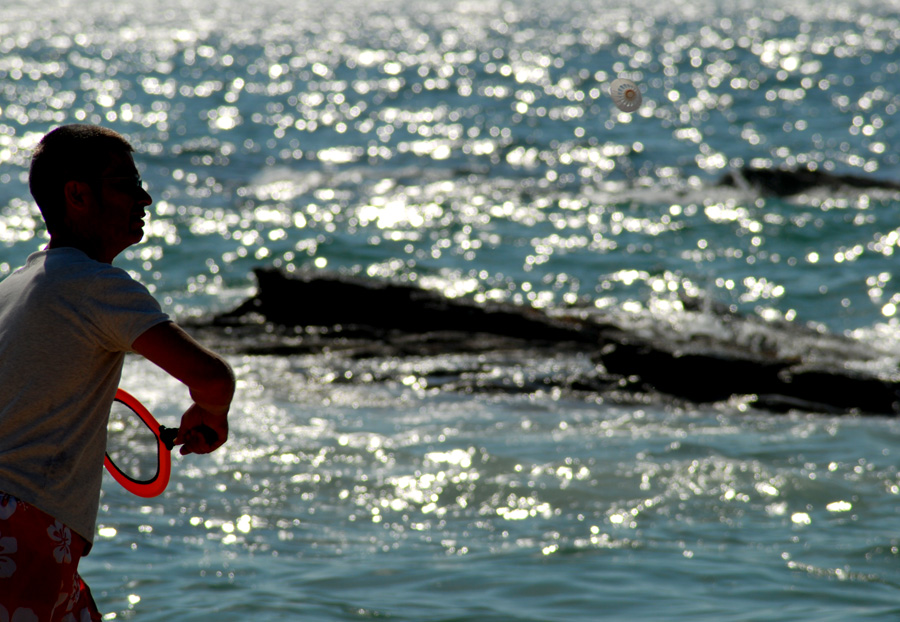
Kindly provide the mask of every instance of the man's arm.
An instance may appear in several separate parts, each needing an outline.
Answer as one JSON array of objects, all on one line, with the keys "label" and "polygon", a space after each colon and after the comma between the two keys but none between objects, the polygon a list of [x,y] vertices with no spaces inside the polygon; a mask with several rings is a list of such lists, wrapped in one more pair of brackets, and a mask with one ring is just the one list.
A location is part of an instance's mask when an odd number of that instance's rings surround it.
[{"label": "man's arm", "polygon": [[[166,322],[152,327],[139,336],[132,345],[133,350],[143,356],[186,385],[194,404],[184,413],[176,442],[184,442],[181,453],[207,453],[219,447],[227,438],[228,430],[227,415],[235,389],[235,380],[231,368],[224,359],[201,345],[174,322]],[[215,442],[210,444],[197,429],[204,425],[210,427],[218,436]]]}]

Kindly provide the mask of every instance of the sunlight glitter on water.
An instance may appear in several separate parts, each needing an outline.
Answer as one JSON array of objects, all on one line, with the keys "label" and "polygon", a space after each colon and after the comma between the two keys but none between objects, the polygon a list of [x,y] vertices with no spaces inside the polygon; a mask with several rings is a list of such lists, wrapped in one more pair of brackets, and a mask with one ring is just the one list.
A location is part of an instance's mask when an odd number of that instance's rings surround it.
[{"label": "sunlight glitter on water", "polygon": [[[898,481],[896,469],[882,460],[830,457],[825,461],[767,450],[817,435],[839,438],[859,425],[832,420],[759,418],[732,424],[710,412],[684,420],[685,413],[608,406],[599,413],[595,406],[570,402],[553,418],[539,405],[488,403],[452,398],[437,402],[422,401],[415,386],[379,394],[302,377],[302,368],[286,361],[255,359],[254,370],[265,384],[244,388],[229,453],[177,463],[172,486],[184,515],[164,529],[186,530],[186,543],[197,537],[260,552],[272,550],[276,534],[281,554],[298,554],[309,546],[310,525],[353,528],[360,540],[335,542],[337,550],[403,548],[434,540],[453,556],[488,548],[537,547],[547,556],[563,549],[650,546],[671,516],[735,526],[772,522],[802,527],[837,519],[860,520],[867,508],[857,506],[858,490]],[[168,415],[170,392],[162,374],[139,365],[124,378],[151,376],[160,393],[141,395],[162,418]],[[154,525],[155,504],[141,509],[142,524]],[[128,526],[105,523],[103,534],[113,539]],[[283,369],[279,376],[264,370],[267,363]],[[297,397],[279,407],[286,390]],[[320,419],[323,395],[328,419]],[[322,541],[320,555],[331,546]]]},{"label": "sunlight glitter on water", "polygon": [[[250,261],[272,260],[291,269],[319,262],[367,274],[376,264],[349,254],[333,238],[343,232],[392,249],[401,269],[385,272],[382,260],[375,271],[387,277],[418,278],[438,268],[465,279],[482,278],[465,264],[490,264],[491,255],[507,256],[508,239],[534,228],[534,248],[519,255],[521,270],[504,278],[532,287],[534,304],[560,303],[557,292],[541,284],[562,278],[583,283],[577,295],[590,297],[608,290],[608,278],[595,284],[565,267],[565,256],[621,250],[641,264],[641,256],[664,246],[653,237],[693,225],[686,213],[635,217],[621,198],[597,207],[593,187],[626,188],[630,185],[692,187],[694,174],[714,174],[741,163],[797,163],[832,168],[841,163],[868,172],[897,165],[897,154],[887,148],[896,132],[886,120],[896,109],[896,99],[878,80],[897,73],[897,64],[886,61],[894,45],[895,18],[864,13],[843,32],[809,27],[818,14],[804,4],[778,12],[801,25],[796,36],[772,35],[758,18],[743,22],[725,17],[691,29],[695,9],[654,7],[671,24],[655,33],[653,16],[634,17],[620,11],[591,14],[581,35],[549,38],[541,28],[548,19],[530,7],[499,7],[498,17],[468,6],[468,19],[438,33],[430,29],[448,25],[435,4],[423,3],[432,25],[373,14],[363,29],[342,11],[271,27],[275,3],[240,12],[241,29],[226,28],[238,17],[222,5],[205,20],[184,2],[167,2],[138,28],[128,20],[128,6],[104,17],[118,28],[90,29],[100,5],[87,3],[80,21],[65,24],[47,15],[59,32],[45,42],[37,20],[24,19],[4,44],[3,161],[22,168],[37,133],[28,129],[45,121],[79,120],[122,124],[143,151],[177,161],[175,166],[142,163],[152,190],[175,210],[157,213],[147,232],[171,245],[211,235],[231,247],[212,259],[219,272],[186,274],[197,294],[220,291],[223,279],[240,275]],[[434,180],[421,184],[402,180],[385,193],[377,185],[359,195],[339,177],[299,178],[299,172],[258,185],[240,174],[258,152],[268,165],[409,167],[423,160],[473,171],[466,177],[438,169]],[[622,72],[646,81],[647,105],[635,116],[615,112],[604,98],[603,85]],[[822,74],[822,58],[857,59],[874,69],[873,87],[851,99],[852,78]],[[752,266],[773,257],[755,220],[740,223],[753,234],[750,247],[707,250]],[[655,134],[668,135],[695,150],[694,162],[680,174]],[[782,132],[808,134],[810,151],[797,152],[780,144]],[[169,289],[156,257],[138,259],[158,288]],[[210,217],[210,209],[231,211],[230,190],[242,198],[244,218]],[[478,192],[471,192],[472,174],[484,168],[500,172]],[[811,112],[822,105],[848,120],[843,130]],[[721,203],[703,206],[711,222],[729,226]],[[6,231],[18,241],[40,228],[32,221]],[[779,120],[785,109],[802,115],[790,128]],[[459,235],[454,229],[478,223],[479,236]],[[706,262],[704,249],[684,255],[693,264]],[[599,53],[609,65],[603,69],[583,56]],[[292,215],[290,223],[265,218],[272,211]],[[734,155],[733,141],[744,141],[746,155]],[[756,282],[778,280],[761,273],[748,275]],[[386,48],[378,44],[395,38],[405,46]],[[177,20],[175,36],[162,35]],[[554,235],[539,230],[552,223]],[[645,242],[624,241],[643,234]],[[191,127],[199,117],[206,127]]]}]

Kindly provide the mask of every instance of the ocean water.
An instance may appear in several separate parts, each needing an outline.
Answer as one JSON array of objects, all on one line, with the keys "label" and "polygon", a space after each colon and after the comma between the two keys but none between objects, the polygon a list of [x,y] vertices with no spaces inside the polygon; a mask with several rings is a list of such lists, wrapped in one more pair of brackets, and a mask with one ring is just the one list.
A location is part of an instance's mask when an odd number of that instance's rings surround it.
[{"label": "ocean water", "polygon": [[[655,3],[411,0],[407,2],[197,1],[7,0],[0,5],[0,278],[47,239],[26,185],[30,151],[44,133],[61,122],[101,122],[128,135],[137,148],[136,162],[154,199],[144,240],[117,262],[146,283],[175,317],[192,318],[231,308],[254,292],[253,267],[330,271],[415,284],[455,296],[601,314],[635,330],[687,335],[723,332],[714,314],[682,304],[689,296],[768,322],[851,337],[873,354],[869,371],[895,374],[900,343],[900,285],[894,275],[900,232],[900,193],[819,188],[786,199],[717,183],[740,167],[800,167],[900,182],[898,140],[900,3],[863,0]],[[739,399],[700,406],[552,392],[461,392],[429,384],[429,373],[452,357],[351,361],[337,356],[229,356],[239,379],[229,444],[211,456],[174,457],[172,483],[161,497],[144,501],[105,481],[95,549],[81,567],[107,619],[208,621],[255,620],[551,621],[600,620],[888,620],[900,618],[900,424],[891,417],[766,412]],[[137,357],[127,363],[122,383],[169,425],[186,405],[186,391]],[[590,365],[588,361],[527,358],[479,371],[487,378]],[[615,110],[605,90],[616,76],[638,82],[645,102],[633,115]],[[800,346],[783,337],[782,351]]]}]

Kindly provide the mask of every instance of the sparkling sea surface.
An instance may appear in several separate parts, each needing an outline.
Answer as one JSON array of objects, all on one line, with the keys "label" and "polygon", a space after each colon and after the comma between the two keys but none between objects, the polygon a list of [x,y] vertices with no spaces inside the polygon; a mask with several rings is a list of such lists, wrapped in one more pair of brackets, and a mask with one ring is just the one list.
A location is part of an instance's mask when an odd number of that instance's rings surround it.
[{"label": "sparkling sea surface", "polygon": [[[900,246],[900,192],[814,190],[784,199],[717,183],[740,167],[800,167],[900,182],[900,2],[795,0],[667,2],[444,0],[377,1],[6,0],[0,6],[0,279],[47,240],[26,182],[31,149],[46,131],[65,122],[100,122],[125,134],[137,148],[136,161],[153,199],[144,241],[116,261],[146,283],[174,317],[191,318],[231,308],[254,292],[252,268],[315,269],[411,283],[448,294],[557,310],[579,306],[636,328],[688,335],[722,331],[714,315],[684,307],[685,296],[717,302],[743,315],[856,338],[874,354],[871,372],[895,374],[900,350],[900,288],[894,255]],[[172,483],[161,497],[143,501],[105,479],[95,549],[80,567],[107,619],[178,621],[362,620],[508,622],[621,620],[843,621],[900,619],[900,425],[895,418],[766,412],[739,400],[697,407],[616,401],[561,392],[455,392],[428,385],[435,358],[347,361],[337,356],[234,356],[230,357],[239,381],[229,445],[209,457],[174,457]],[[151,365],[133,357],[121,381],[165,423],[173,424],[187,403],[187,392]],[[607,95],[617,76],[638,82],[645,102],[636,113],[619,112]],[[376,379],[381,368],[402,381],[342,382],[350,374]],[[535,359],[520,364],[553,369],[558,361]]]}]

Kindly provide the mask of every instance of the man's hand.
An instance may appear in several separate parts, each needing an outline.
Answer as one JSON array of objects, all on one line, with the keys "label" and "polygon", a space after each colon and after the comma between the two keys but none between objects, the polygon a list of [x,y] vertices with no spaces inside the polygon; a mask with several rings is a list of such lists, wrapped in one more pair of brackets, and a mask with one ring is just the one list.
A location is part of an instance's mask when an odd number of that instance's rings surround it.
[{"label": "man's hand", "polygon": [[209,412],[195,403],[183,414],[177,436],[175,440],[175,444],[183,444],[180,450],[181,455],[194,453],[199,454],[208,454],[224,444],[228,436],[228,423],[226,417]]}]

